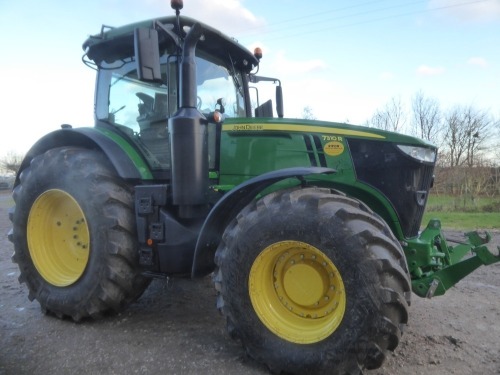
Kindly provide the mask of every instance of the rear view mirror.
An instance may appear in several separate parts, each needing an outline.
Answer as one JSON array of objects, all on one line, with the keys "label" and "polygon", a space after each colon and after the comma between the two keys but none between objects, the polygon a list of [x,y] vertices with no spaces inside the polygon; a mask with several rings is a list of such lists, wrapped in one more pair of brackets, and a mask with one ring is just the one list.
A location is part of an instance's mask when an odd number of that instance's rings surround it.
[{"label": "rear view mirror", "polygon": [[276,108],[277,114],[279,118],[283,118],[284,117],[283,100],[282,86],[281,85],[277,85],[279,86],[276,86]]},{"label": "rear view mirror", "polygon": [[135,57],[137,64],[137,72],[139,80],[150,82],[157,82],[161,81],[160,61],[159,56],[158,33],[156,29],[142,28],[136,28],[134,31],[134,41]]}]

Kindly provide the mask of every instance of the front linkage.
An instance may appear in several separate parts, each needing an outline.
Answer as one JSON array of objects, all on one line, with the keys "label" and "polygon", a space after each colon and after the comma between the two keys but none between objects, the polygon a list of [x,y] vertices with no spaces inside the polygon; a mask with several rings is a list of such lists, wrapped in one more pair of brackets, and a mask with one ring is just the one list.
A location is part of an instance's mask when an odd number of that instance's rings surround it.
[{"label": "front linkage", "polygon": [[492,239],[488,232],[483,238],[477,231],[465,233],[466,240],[455,246],[449,246],[441,228],[441,222],[436,219],[431,219],[427,226],[417,238],[410,240],[403,244],[412,280],[412,289],[418,296],[430,298],[434,296],[442,295],[451,287],[482,265],[489,265],[500,261],[500,246],[495,256],[485,245]]}]

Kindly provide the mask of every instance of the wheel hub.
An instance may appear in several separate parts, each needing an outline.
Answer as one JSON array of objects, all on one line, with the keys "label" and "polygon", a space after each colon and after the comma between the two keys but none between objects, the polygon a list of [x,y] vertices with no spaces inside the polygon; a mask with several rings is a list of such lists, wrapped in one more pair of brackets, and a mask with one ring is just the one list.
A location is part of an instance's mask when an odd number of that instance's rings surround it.
[{"label": "wheel hub", "polygon": [[249,291],[252,304],[259,318],[271,331],[283,338],[296,343],[311,343],[319,341],[327,337],[337,328],[341,321],[345,311],[346,300],[342,278],[333,262],[320,250],[308,244],[297,241],[282,241],[269,246],[260,253],[252,266],[249,279]]},{"label": "wheel hub", "polygon": [[84,214],[79,204],[70,194],[58,189],[52,189],[46,191],[38,197],[32,205],[28,219],[27,236],[30,255],[37,270],[44,279],[52,285],[61,287],[68,286],[76,282],[83,274],[88,263],[90,238],[88,228]]},{"label": "wheel hub", "polygon": [[314,267],[303,263],[301,264],[294,264],[285,272],[283,280],[282,279],[284,293],[290,300],[290,302],[302,306],[309,306],[321,298],[323,291],[323,281],[321,276]]}]

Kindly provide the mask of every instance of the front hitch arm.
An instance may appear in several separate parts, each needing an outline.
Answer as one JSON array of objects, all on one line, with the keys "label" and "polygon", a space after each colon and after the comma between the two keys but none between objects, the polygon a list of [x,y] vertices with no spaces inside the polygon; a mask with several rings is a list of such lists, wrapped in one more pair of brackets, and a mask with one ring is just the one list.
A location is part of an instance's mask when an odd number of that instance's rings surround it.
[{"label": "front hitch arm", "polygon": [[476,231],[465,233],[466,241],[462,242],[455,246],[449,246],[442,232],[439,220],[433,219],[419,237],[406,243],[405,250],[412,279],[412,290],[419,296],[429,298],[442,295],[455,284],[482,265],[490,265],[500,261],[500,246],[494,253],[485,245],[491,241],[491,236],[487,231],[483,237]]}]

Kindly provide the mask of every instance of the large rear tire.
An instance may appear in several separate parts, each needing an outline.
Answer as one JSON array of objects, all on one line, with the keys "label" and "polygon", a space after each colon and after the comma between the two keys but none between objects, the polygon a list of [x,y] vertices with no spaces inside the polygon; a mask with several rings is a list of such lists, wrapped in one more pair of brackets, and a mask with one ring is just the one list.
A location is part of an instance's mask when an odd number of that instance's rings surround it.
[{"label": "large rear tire", "polygon": [[42,310],[60,317],[71,317],[75,322],[85,317],[98,317],[109,311],[120,311],[124,306],[140,297],[150,281],[139,274],[138,255],[135,237],[135,222],[132,189],[119,178],[106,157],[99,151],[67,147],[52,149],[34,158],[29,166],[20,174],[20,183],[14,190],[13,197],[16,204],[11,217],[13,224],[14,262],[18,263],[20,274],[19,281],[27,284],[30,300],[36,299],[40,303]]},{"label": "large rear tire", "polygon": [[227,319],[228,329],[232,337],[240,339],[251,357],[265,364],[274,372],[318,374],[351,374],[381,366],[388,350],[394,350],[399,342],[403,327],[407,322],[411,292],[409,275],[404,255],[400,246],[385,223],[364,204],[341,194],[334,194],[328,189],[306,188],[275,192],[247,206],[228,226],[216,254],[215,286],[218,292],[218,306]]}]

